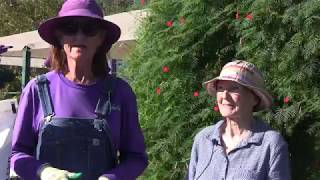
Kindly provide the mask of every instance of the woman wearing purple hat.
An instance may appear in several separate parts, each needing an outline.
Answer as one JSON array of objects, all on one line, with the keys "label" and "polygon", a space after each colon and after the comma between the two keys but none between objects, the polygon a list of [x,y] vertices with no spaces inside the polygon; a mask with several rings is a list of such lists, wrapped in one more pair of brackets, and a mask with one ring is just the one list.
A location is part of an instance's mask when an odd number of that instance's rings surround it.
[{"label": "woman wearing purple hat", "polygon": [[279,133],[273,130],[266,124],[257,118],[253,116],[253,113],[267,108],[272,105],[272,97],[265,89],[263,77],[259,70],[251,63],[245,61],[238,60],[228,63],[224,66],[219,76],[205,83],[209,94],[216,97],[218,106],[223,119],[212,126],[207,127],[198,133],[195,138],[192,150],[188,175],[188,180],[207,180],[211,179],[220,180],[291,180],[290,174],[288,150],[287,144]]},{"label": "woman wearing purple hat", "polygon": [[46,180],[82,179],[87,180],[133,180],[143,172],[147,165],[147,159],[143,135],[139,123],[135,96],[129,85],[123,80],[110,76],[106,67],[106,55],[113,43],[117,41],[120,36],[120,28],[116,25],[103,19],[103,14],[101,9],[94,0],[66,0],[57,16],[42,23],[39,27],[38,32],[43,39],[52,45],[51,58],[51,71],[30,81],[23,91],[21,96],[18,113],[13,134],[11,166],[20,177],[26,180],[33,180],[37,179]]}]

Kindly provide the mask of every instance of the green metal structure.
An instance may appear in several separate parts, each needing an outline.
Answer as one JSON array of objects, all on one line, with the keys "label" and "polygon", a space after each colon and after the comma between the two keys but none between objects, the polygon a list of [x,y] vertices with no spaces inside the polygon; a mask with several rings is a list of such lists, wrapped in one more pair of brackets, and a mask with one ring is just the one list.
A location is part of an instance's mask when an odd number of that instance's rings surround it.
[{"label": "green metal structure", "polygon": [[31,52],[29,47],[27,46],[26,45],[23,49],[23,57],[22,62],[23,60],[22,67],[22,71],[21,88],[23,89],[30,79],[30,68],[31,56]]}]

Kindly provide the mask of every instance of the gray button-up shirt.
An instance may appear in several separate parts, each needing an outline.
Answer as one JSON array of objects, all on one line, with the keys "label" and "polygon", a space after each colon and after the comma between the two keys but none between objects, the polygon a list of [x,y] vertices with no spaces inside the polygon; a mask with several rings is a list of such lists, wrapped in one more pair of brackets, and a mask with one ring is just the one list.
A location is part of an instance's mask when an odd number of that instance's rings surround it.
[{"label": "gray button-up shirt", "polygon": [[219,129],[223,122],[222,120],[213,126],[209,126],[198,133],[195,138],[192,150],[188,175],[189,180],[291,180],[290,173],[288,151],[287,144],[279,133],[273,130],[265,123],[259,120],[255,120],[255,124],[251,136],[239,143],[233,150],[226,154],[223,148]]}]

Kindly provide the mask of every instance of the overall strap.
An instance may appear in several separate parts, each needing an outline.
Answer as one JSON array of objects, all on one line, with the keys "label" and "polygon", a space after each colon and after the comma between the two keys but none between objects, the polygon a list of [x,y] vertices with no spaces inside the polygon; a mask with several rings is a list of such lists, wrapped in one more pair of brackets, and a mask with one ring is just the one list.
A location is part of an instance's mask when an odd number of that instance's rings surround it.
[{"label": "overall strap", "polygon": [[111,157],[114,164],[115,166],[117,163],[117,155],[115,147],[113,143],[112,137],[111,130],[108,124],[108,120],[107,118],[109,114],[110,114],[112,109],[111,98],[113,94],[114,90],[115,82],[116,80],[114,76],[108,76],[105,83],[104,82],[103,94],[98,101],[95,111],[96,116],[97,116],[95,120],[94,121],[94,127],[100,131],[104,129],[106,133],[110,147]]},{"label": "overall strap", "polygon": [[41,104],[43,111],[44,117],[48,117],[53,115],[54,114],[53,109],[51,98],[49,94],[48,83],[48,81],[45,75],[43,74],[36,77],[36,82],[38,86],[38,93]]},{"label": "overall strap", "polygon": [[36,77],[36,81],[38,88],[38,94],[41,104],[42,110],[43,108],[44,119],[45,123],[41,122],[40,127],[38,138],[38,141],[36,149],[36,157],[38,161],[40,158],[40,150],[42,143],[42,136],[45,126],[46,121],[50,121],[51,117],[54,116],[53,108],[51,98],[49,94],[48,83],[48,81],[45,75],[43,74]]},{"label": "overall strap", "polygon": [[112,95],[114,90],[115,79],[116,78],[112,76],[108,76],[105,83],[104,84],[103,93],[102,97],[100,97],[96,106],[95,113],[96,114],[98,119],[104,119],[106,118],[108,114],[110,114],[112,109],[111,100]]}]

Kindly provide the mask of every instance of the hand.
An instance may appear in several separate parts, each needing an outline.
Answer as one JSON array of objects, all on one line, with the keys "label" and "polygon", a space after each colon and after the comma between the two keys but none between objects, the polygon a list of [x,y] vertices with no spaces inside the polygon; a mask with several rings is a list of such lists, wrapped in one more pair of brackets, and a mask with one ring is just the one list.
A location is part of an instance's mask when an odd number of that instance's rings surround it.
[{"label": "hand", "polygon": [[109,180],[109,178],[102,176],[100,176],[98,180]]},{"label": "hand", "polygon": [[77,173],[73,173],[69,172],[65,170],[62,170],[48,166],[49,167],[45,167],[40,173],[40,179],[43,180],[65,180],[72,179],[69,177],[73,177],[76,174],[77,176]]}]

